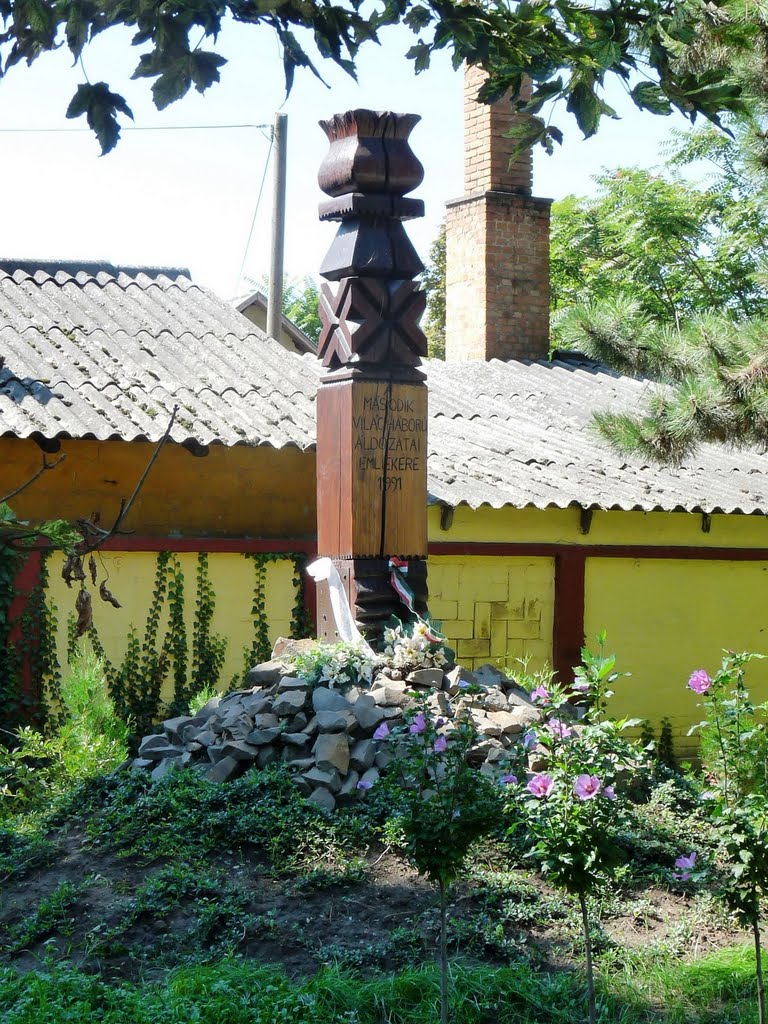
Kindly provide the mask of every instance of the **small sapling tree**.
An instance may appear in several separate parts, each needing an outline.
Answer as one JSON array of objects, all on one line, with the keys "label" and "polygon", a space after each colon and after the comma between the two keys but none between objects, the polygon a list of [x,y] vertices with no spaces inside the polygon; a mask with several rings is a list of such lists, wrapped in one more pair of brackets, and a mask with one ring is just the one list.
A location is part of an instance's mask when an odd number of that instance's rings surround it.
[{"label": "small sapling tree", "polygon": [[501,806],[498,785],[470,764],[469,754],[478,736],[468,717],[453,721],[433,717],[425,702],[406,724],[391,730],[383,723],[373,737],[390,745],[395,756],[383,785],[387,790],[403,840],[403,848],[408,860],[438,889],[440,906],[440,989],[441,1024],[447,1024],[449,1003],[447,939],[448,891],[464,865],[471,846],[478,839],[501,826]]},{"label": "small sapling tree", "polygon": [[[693,671],[687,686],[701,698],[705,718],[690,730],[701,734],[701,761],[706,787],[702,800],[705,813],[716,831],[720,856],[729,869],[729,882],[724,891],[725,900],[741,922],[752,930],[755,948],[758,1014],[760,1024],[767,1024],[762,968],[760,929],[761,906],[768,887],[768,737],[766,733],[768,703],[753,704],[745,684],[745,667],[751,660],[764,657],[758,654],[728,652],[714,678],[702,669]],[[697,857],[694,852],[677,860],[675,865],[682,871],[676,876],[682,881],[692,877]]]},{"label": "small sapling tree", "polygon": [[[509,834],[538,866],[547,879],[578,897],[585,945],[590,1023],[597,1020],[588,900],[589,893],[625,860],[624,851],[616,837],[628,811],[622,790],[646,763],[640,748],[621,735],[626,728],[640,723],[636,720],[613,721],[606,716],[606,703],[612,692],[610,687],[621,675],[615,669],[615,657],[603,654],[604,635],[599,635],[597,655],[582,649],[583,664],[576,672],[575,682],[571,686],[539,685],[530,695],[543,711],[543,722],[530,728],[521,745],[522,753],[506,777],[507,811],[512,817]],[[572,700],[582,700],[588,711],[581,721],[574,719]]]}]

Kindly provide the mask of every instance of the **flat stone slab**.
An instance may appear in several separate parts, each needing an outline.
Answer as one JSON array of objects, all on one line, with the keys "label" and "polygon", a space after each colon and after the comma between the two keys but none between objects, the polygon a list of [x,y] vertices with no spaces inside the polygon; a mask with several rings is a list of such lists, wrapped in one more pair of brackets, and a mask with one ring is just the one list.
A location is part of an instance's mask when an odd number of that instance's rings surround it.
[{"label": "flat stone slab", "polygon": [[248,685],[253,686],[270,686],[279,681],[283,675],[290,672],[285,663],[275,658],[271,660],[257,665],[251,668],[247,674],[245,680]]},{"label": "flat stone slab", "polygon": [[252,761],[257,757],[259,750],[258,746],[243,742],[233,741],[224,743],[221,747],[222,757],[232,757],[238,761]]},{"label": "flat stone slab", "polygon": [[312,693],[312,706],[315,712],[323,712],[343,710],[349,709],[350,704],[346,697],[339,691],[326,687],[316,687]]},{"label": "flat stone slab", "polygon": [[526,705],[521,704],[519,705],[510,706],[509,713],[520,726],[524,727],[541,721],[541,713],[533,704]]},{"label": "flat stone slab", "polygon": [[253,716],[269,709],[272,703],[272,698],[264,693],[260,692],[243,698],[242,705],[244,710],[248,715]]},{"label": "flat stone slab", "polygon": [[347,772],[350,764],[350,756],[349,741],[345,733],[321,733],[315,743],[313,750],[318,769],[322,771],[334,769],[344,776]]},{"label": "flat stone slab", "polygon": [[342,732],[352,727],[357,721],[354,715],[351,711],[338,710],[339,711],[330,710],[332,711],[318,711],[316,715],[318,727],[321,732]]},{"label": "flat stone slab", "polygon": [[352,712],[361,729],[368,731],[373,731],[384,719],[385,715],[383,709],[377,705],[373,698],[368,695],[362,695],[351,707]]},{"label": "flat stone slab", "polygon": [[[523,723],[520,719],[520,716],[508,711],[494,711],[488,713],[487,718],[496,726],[498,726],[500,733],[507,735],[513,735],[521,732],[523,728]],[[495,735],[489,731],[488,735]]]},{"label": "flat stone slab", "polygon": [[143,742],[138,752],[140,758],[147,758],[153,761],[160,761],[166,758],[179,758],[183,752],[183,748],[168,743],[164,737],[158,737],[163,742],[147,747]]},{"label": "flat stone slab", "polygon": [[363,739],[356,742],[352,747],[350,751],[350,764],[352,768],[358,771],[365,771],[373,765],[377,750],[376,743],[371,739]]},{"label": "flat stone slab", "polygon": [[166,777],[176,766],[176,759],[166,758],[159,763],[151,772],[151,778],[156,782]]},{"label": "flat stone slab", "polygon": [[[265,712],[263,713],[258,713],[253,715],[253,724],[255,728],[266,729],[277,727],[279,724],[279,720],[277,716],[270,712]],[[269,705],[271,707],[271,701]]]},{"label": "flat stone slab", "polygon": [[209,729],[205,729],[198,732],[190,743],[194,742],[206,747],[211,745],[218,741],[219,737],[216,733]]},{"label": "flat stone slab", "polygon": [[186,727],[202,726],[205,722],[205,718],[194,716],[179,716],[163,722],[163,730],[165,734],[171,742],[183,742],[183,733]]},{"label": "flat stone slab", "polygon": [[275,642],[271,656],[273,660],[280,659],[287,661],[295,657],[299,654],[308,652],[317,646],[317,640],[310,638],[304,638],[300,639],[279,637]]},{"label": "flat stone slab", "polygon": [[279,756],[278,749],[273,745],[269,744],[259,748],[256,760],[256,764],[258,768],[263,768],[277,760]]},{"label": "flat stone slab", "polygon": [[415,670],[408,674],[407,678],[407,682],[412,686],[420,688],[434,688],[438,689],[442,687],[444,678],[442,669],[436,668],[423,668]]},{"label": "flat stone slab", "polygon": [[307,696],[306,691],[291,691],[280,694],[273,703],[273,713],[281,717],[297,713],[302,710],[306,702]]},{"label": "flat stone slab", "polygon": [[293,691],[302,691],[306,693],[309,689],[309,684],[307,680],[292,676],[284,676],[278,684],[278,693]]},{"label": "flat stone slab", "polygon": [[340,780],[337,772],[332,769],[326,770],[315,767],[306,772],[302,773],[302,778],[307,782],[314,787],[320,786],[336,792],[340,789]]},{"label": "flat stone slab", "polygon": [[246,736],[246,742],[258,747],[273,743],[281,733],[280,727],[253,730]]},{"label": "flat stone slab", "polygon": [[509,707],[509,703],[506,694],[498,687],[492,687],[483,694],[483,704],[488,711],[495,711],[500,712],[507,711]]},{"label": "flat stone slab", "polygon": [[336,801],[333,795],[327,789],[319,788],[313,791],[307,798],[308,802],[313,804],[328,812],[332,812],[336,806]]},{"label": "flat stone slab", "polygon": [[281,735],[281,741],[286,745],[294,747],[301,747],[307,745],[311,742],[311,738],[307,733],[303,732],[283,732]]},{"label": "flat stone slab", "polygon": [[509,683],[509,679],[507,675],[495,666],[491,664],[484,664],[474,670],[474,674],[477,684],[486,687],[498,686]]},{"label": "flat stone slab", "polygon": [[236,776],[239,772],[242,764],[234,758],[230,757],[226,757],[219,761],[208,770],[206,774],[208,779],[213,782],[224,782]]},{"label": "flat stone slab", "polygon": [[474,674],[463,666],[458,665],[446,672],[444,678],[444,689],[453,697],[469,686],[476,684],[476,678]]}]

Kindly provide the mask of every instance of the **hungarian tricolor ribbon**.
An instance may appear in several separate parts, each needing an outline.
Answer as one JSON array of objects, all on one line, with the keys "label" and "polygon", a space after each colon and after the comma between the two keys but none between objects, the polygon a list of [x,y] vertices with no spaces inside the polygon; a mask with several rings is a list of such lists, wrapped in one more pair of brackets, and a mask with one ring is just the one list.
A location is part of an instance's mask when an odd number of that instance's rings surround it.
[{"label": "hungarian tricolor ribbon", "polygon": [[390,579],[391,585],[404,605],[426,628],[425,635],[430,642],[438,644],[445,640],[444,636],[435,630],[417,614],[415,607],[415,596],[413,591],[406,581],[405,577],[408,572],[408,562],[397,557],[389,558]]}]

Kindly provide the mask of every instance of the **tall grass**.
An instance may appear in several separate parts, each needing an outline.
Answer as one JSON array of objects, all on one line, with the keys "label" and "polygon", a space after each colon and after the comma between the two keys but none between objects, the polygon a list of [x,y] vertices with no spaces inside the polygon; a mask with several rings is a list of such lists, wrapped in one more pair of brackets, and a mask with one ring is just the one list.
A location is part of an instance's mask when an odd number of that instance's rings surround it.
[{"label": "tall grass", "polygon": [[655,1008],[656,1014],[652,1019],[671,1024],[756,1024],[758,1018],[755,997],[756,990],[754,949],[747,945],[723,949],[695,961],[685,962],[657,951],[632,955],[622,950],[622,964],[612,964],[603,976],[603,984],[629,1008]]},{"label": "tall grass", "polygon": [[128,727],[117,718],[108,695],[101,664],[92,653],[83,653],[72,664],[61,686],[61,703],[57,717],[58,724],[53,735],[48,736],[29,727],[21,728],[7,747],[0,747],[0,821],[19,812],[49,809],[51,803],[85,781],[110,771],[127,757]]},{"label": "tall grass", "polygon": [[[331,967],[310,980],[292,982],[282,971],[234,959],[213,965],[189,967],[171,973],[163,979],[142,984],[107,980],[56,965],[22,976],[11,970],[0,970],[0,1019],[6,1024],[73,1024],[94,1018],[109,1024],[348,1024],[434,1024],[439,1012],[440,979],[437,967],[414,968],[395,975],[364,980]],[[603,1024],[750,1024],[757,1019],[753,1008],[754,962],[748,950],[734,949],[715,954],[692,964],[666,963],[656,968],[642,956],[617,976],[603,977],[598,998],[598,1019]],[[451,1013],[453,1024],[579,1024],[583,1019],[584,979],[576,972],[543,973],[521,964],[503,968],[454,966]]]}]

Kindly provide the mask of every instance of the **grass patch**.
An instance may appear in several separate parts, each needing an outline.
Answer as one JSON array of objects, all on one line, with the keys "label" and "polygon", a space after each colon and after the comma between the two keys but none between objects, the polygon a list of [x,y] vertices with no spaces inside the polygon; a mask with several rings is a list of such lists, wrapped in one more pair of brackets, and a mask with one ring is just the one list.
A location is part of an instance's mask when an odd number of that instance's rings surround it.
[{"label": "grass patch", "polygon": [[622,967],[603,961],[603,984],[629,1007],[655,1009],[658,1019],[668,1024],[750,1024],[757,1021],[755,967],[754,949],[746,945],[723,949],[693,962],[681,962],[653,951],[637,953],[634,957],[624,954]]},{"label": "grass patch", "polygon": [[[283,972],[236,960],[225,960],[213,965],[183,968],[149,984],[114,983],[71,969],[52,967],[20,977],[10,970],[0,971],[0,1013],[5,1024],[65,1024],[94,1018],[115,1024],[335,1024],[434,1024],[438,1010],[439,980],[437,969],[430,966],[363,981],[352,973],[328,967],[310,981],[294,984]],[[753,1003],[754,960],[746,950],[731,949],[690,964],[627,967],[619,977],[601,979],[598,1019],[606,1024],[708,1024],[717,1020],[729,1024],[749,1024],[756,1019]],[[501,968],[453,966],[452,1021],[456,1024],[571,1024],[584,1017],[584,985],[579,973],[541,974],[522,964]]]}]

